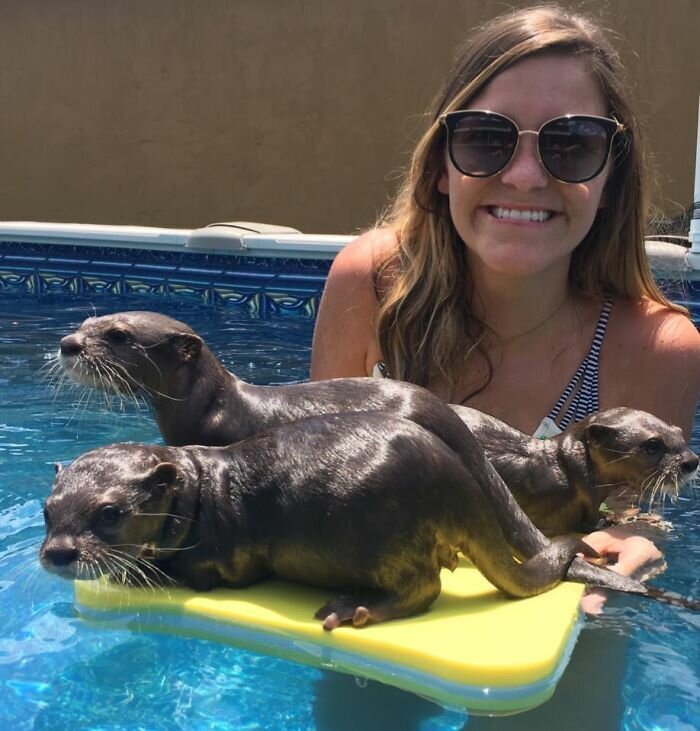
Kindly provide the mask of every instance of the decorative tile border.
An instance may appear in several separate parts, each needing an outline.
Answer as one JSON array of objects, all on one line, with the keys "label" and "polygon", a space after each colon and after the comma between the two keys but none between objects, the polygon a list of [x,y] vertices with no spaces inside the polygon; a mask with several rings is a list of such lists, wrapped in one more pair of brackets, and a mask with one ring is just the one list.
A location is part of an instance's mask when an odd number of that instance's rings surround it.
[{"label": "decorative tile border", "polygon": [[[119,295],[138,294],[180,297],[218,306],[243,308],[259,316],[277,313],[294,313],[315,317],[331,261],[318,259],[264,257],[167,251],[154,249],[53,244],[0,241],[0,290],[22,291],[34,296],[61,290],[74,294],[107,293]],[[700,318],[700,282],[680,282],[668,280],[661,284],[668,297],[689,307],[697,322]]]},{"label": "decorative tile border", "polygon": [[0,290],[19,290],[35,296],[61,290],[75,294],[106,293],[125,295],[132,293],[187,298],[227,307],[242,307],[257,315],[285,312],[315,316],[331,261],[326,260],[273,258],[166,251],[146,249],[54,244],[41,244],[0,241]]}]

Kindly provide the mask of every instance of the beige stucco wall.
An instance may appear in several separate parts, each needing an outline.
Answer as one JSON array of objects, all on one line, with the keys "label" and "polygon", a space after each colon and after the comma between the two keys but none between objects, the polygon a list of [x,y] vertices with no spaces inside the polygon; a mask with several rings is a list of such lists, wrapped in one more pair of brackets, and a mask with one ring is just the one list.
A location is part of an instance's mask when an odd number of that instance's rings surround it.
[{"label": "beige stucco wall", "polygon": [[[292,225],[308,232],[352,232],[370,224],[389,196],[421,124],[421,114],[450,65],[454,51],[472,25],[506,9],[533,3],[465,0],[77,0],[0,0],[0,218],[196,227],[217,220],[257,220]],[[671,215],[691,202],[700,68],[700,0],[591,0],[572,4],[594,14],[605,8],[605,18],[625,38],[621,46],[656,156],[663,209]]]}]

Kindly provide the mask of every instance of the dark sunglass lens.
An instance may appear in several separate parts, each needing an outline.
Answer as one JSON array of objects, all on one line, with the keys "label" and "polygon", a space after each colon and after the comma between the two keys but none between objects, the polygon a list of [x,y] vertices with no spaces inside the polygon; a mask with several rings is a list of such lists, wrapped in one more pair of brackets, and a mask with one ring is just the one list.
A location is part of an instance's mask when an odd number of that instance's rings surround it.
[{"label": "dark sunglass lens", "polygon": [[539,135],[539,150],[542,163],[554,177],[567,182],[580,182],[588,180],[600,173],[607,159],[609,148],[609,133],[605,125],[598,120],[582,117],[554,119],[542,128]]},{"label": "dark sunglass lens", "polygon": [[514,125],[506,118],[490,114],[471,113],[460,118],[453,124],[450,137],[450,157],[456,168],[466,175],[484,177],[498,173],[507,163],[513,154],[518,138]]}]

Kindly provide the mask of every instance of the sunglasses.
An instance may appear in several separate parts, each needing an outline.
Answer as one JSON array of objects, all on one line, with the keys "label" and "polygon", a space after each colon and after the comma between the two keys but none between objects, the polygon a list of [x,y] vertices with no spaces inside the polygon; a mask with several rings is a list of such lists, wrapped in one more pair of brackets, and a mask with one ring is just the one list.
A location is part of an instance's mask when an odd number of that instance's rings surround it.
[{"label": "sunglasses", "polygon": [[626,128],[615,119],[588,115],[566,115],[547,121],[537,130],[520,130],[515,122],[502,114],[478,110],[461,110],[443,114],[438,119],[447,129],[447,148],[450,159],[455,168],[465,175],[472,177],[489,177],[501,172],[508,164],[515,154],[521,135],[536,134],[538,157],[543,167],[553,178],[566,183],[581,183],[592,179],[602,171],[608,159],[614,137]]}]

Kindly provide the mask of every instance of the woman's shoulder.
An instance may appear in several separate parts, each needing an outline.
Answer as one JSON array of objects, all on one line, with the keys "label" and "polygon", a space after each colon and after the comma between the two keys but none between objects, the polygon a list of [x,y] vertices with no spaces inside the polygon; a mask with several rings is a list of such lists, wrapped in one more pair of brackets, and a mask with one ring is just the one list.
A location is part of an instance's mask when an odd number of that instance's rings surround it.
[{"label": "woman's shoulder", "polygon": [[374,275],[377,265],[395,251],[398,245],[398,238],[395,230],[389,227],[383,227],[369,230],[360,235],[344,247],[337,255],[330,270],[331,274],[342,274],[346,276],[366,277]]},{"label": "woman's shoulder", "polygon": [[617,328],[620,333],[626,333],[624,340],[631,346],[636,346],[652,353],[665,354],[700,354],[700,333],[688,315],[649,298],[644,298],[637,300],[620,300],[615,302],[614,309]]},{"label": "woman's shoulder", "polygon": [[604,346],[606,369],[611,376],[604,391],[608,392],[609,398],[602,400],[615,405],[626,405],[648,411],[689,431],[700,392],[700,334],[691,319],[683,313],[647,298],[634,301],[621,299],[615,302]]},{"label": "woman's shoulder", "polygon": [[376,318],[378,306],[376,273],[378,264],[396,247],[397,238],[394,232],[388,228],[370,230],[351,242],[338,253],[329,271],[316,323],[312,353],[311,378],[315,379],[365,375],[371,374],[373,366],[381,357],[376,337]]},{"label": "woman's shoulder", "polygon": [[350,296],[354,307],[361,307],[368,311],[373,311],[378,307],[379,293],[386,285],[388,274],[386,270],[382,271],[381,264],[389,259],[398,246],[398,239],[394,230],[388,227],[369,230],[353,240],[338,253],[330,269],[325,290],[325,300],[335,299],[336,294],[342,295],[344,299]]}]

